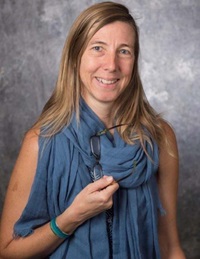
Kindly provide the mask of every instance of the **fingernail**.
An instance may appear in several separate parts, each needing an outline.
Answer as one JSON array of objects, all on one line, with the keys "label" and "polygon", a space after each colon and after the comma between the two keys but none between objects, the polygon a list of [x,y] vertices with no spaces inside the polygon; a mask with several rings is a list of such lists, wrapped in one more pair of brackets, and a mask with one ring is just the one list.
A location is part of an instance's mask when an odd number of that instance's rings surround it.
[{"label": "fingernail", "polygon": [[108,176],[107,175],[106,180],[109,182],[113,181],[113,177],[112,176]]}]

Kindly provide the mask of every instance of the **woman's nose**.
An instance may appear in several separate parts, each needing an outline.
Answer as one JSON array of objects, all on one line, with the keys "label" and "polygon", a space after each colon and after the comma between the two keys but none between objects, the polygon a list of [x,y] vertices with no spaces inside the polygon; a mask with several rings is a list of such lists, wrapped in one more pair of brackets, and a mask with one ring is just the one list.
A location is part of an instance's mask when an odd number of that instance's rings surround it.
[{"label": "woman's nose", "polygon": [[118,62],[116,53],[106,53],[106,55],[104,57],[104,69],[110,72],[114,72],[116,71],[118,66]]}]

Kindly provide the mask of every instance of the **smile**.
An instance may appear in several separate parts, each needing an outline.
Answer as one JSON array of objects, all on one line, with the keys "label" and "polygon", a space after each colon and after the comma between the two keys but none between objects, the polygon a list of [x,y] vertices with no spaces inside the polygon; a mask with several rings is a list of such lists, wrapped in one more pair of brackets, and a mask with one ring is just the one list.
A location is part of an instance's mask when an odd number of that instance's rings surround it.
[{"label": "smile", "polygon": [[96,77],[97,80],[101,83],[109,85],[112,84],[116,83],[119,79],[107,80],[102,78]]}]

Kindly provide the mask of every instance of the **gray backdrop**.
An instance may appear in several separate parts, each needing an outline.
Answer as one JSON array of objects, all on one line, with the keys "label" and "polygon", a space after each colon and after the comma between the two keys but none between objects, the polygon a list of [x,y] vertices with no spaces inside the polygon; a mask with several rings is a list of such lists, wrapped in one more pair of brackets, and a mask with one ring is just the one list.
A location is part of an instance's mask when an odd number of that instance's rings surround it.
[{"label": "gray backdrop", "polygon": [[[152,105],[159,111],[164,113],[166,119],[170,121],[176,131],[180,154],[180,174],[178,216],[178,220],[182,245],[189,258],[200,258],[199,182],[200,136],[199,102],[200,98],[199,84],[200,80],[199,72],[200,58],[199,44],[200,38],[200,0],[125,0],[120,2],[128,5],[140,28],[141,52],[141,73],[147,96]],[[67,32],[72,22],[82,9],[98,1],[84,0],[0,0],[0,179],[0,212],[1,212],[9,177],[16,159],[24,132],[32,125],[52,91],[56,81],[61,52]]]}]

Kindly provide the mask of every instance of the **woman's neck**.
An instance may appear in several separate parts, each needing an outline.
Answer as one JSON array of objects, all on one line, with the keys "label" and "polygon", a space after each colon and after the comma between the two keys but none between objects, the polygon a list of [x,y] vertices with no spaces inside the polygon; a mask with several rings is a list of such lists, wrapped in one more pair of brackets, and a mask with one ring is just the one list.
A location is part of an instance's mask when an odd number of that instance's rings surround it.
[{"label": "woman's neck", "polygon": [[100,102],[96,101],[95,103],[92,102],[88,103],[86,99],[85,101],[89,107],[93,110],[102,122],[105,124],[106,128],[112,127],[114,122],[113,113],[112,109],[113,105],[112,103]]}]

